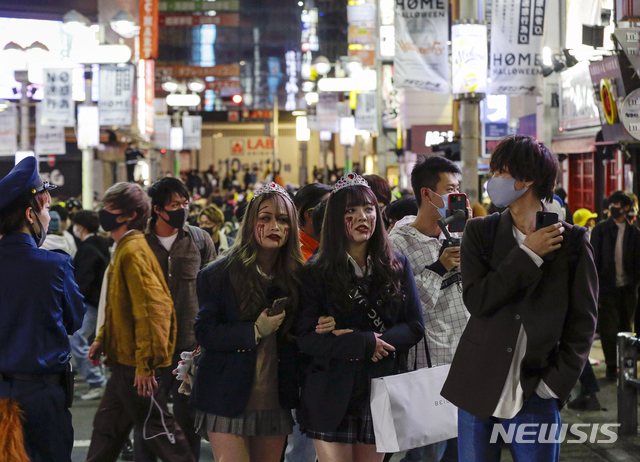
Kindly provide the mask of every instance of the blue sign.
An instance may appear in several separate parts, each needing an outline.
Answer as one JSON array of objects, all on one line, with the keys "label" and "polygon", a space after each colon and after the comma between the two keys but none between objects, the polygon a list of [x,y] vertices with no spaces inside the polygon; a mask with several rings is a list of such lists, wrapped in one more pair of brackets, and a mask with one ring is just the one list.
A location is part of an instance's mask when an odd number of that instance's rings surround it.
[{"label": "blue sign", "polygon": [[488,138],[502,138],[510,134],[515,133],[515,131],[509,129],[508,123],[486,123],[485,126],[485,136]]}]

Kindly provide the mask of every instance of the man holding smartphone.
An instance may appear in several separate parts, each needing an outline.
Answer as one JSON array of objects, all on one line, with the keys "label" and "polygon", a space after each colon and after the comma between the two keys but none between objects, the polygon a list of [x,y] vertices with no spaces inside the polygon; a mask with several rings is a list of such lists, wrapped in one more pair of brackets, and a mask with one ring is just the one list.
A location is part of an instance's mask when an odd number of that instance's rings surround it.
[{"label": "man holding smartphone", "polygon": [[495,426],[503,425],[504,433],[526,426],[525,441],[513,440],[511,448],[517,461],[559,461],[560,405],[566,401],[586,362],[594,336],[597,314],[598,283],[592,248],[583,229],[561,222],[536,230],[537,213],[545,210],[541,201],[552,197],[558,166],[557,158],[543,145],[530,136],[514,135],[503,139],[493,151],[490,166],[493,177],[486,188],[495,206],[508,208],[501,215],[468,221],[463,239],[461,257],[463,300],[471,315],[455,355],[441,395],[459,407],[459,443],[460,459],[466,462],[499,460],[502,443]]},{"label": "man holding smartphone", "polygon": [[[456,176],[461,173],[456,165],[444,157],[430,157],[416,164],[412,172],[411,180],[418,207],[418,216],[409,215],[397,222],[390,235],[390,240],[395,250],[405,255],[410,262],[421,301],[427,341],[432,360],[434,366],[450,364],[463,331],[467,323],[468,313],[463,303],[460,285],[460,246],[442,248],[445,237],[438,225],[438,220],[446,216],[449,195],[459,191],[459,182]],[[426,461],[457,460],[456,443],[454,439],[429,446],[408,451],[404,461]],[[424,351],[424,341],[420,341],[417,348],[417,368],[427,367]],[[408,362],[413,365],[413,359]]]}]

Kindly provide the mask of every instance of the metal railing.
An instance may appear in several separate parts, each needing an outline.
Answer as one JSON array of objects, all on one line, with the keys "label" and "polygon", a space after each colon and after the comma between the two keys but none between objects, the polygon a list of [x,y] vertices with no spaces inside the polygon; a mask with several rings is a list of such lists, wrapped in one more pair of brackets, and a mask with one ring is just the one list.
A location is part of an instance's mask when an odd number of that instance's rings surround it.
[{"label": "metal railing", "polygon": [[618,370],[618,380],[617,397],[618,411],[619,435],[638,435],[638,390],[640,390],[640,381],[637,376],[637,371],[638,351],[640,348],[640,339],[634,336],[634,333],[628,332],[622,332],[617,334]]}]

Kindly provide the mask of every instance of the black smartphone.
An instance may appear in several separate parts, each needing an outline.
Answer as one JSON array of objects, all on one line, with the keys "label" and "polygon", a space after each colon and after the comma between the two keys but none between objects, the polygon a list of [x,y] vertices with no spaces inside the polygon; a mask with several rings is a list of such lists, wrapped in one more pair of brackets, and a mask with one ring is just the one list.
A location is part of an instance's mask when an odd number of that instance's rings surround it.
[{"label": "black smartphone", "polygon": [[558,214],[555,212],[551,212],[539,211],[536,215],[536,231],[543,228],[550,226],[558,222]]},{"label": "black smartphone", "polygon": [[278,315],[282,313],[289,299],[288,297],[283,297],[285,298],[280,298],[275,300],[273,303],[271,308],[269,312],[269,316],[274,316]]},{"label": "black smartphone", "polygon": [[467,199],[466,194],[462,193],[453,193],[448,196],[448,216],[450,216],[458,210],[462,210],[466,213],[464,217],[458,218],[453,221],[449,224],[448,228],[450,232],[463,232],[468,218]]}]

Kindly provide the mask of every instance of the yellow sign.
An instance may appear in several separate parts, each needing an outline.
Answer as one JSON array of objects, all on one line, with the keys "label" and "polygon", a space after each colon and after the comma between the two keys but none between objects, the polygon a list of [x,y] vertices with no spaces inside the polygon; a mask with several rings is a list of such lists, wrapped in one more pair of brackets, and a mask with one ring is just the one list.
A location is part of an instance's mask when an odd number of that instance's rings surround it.
[{"label": "yellow sign", "polygon": [[611,90],[611,83],[610,79],[602,79],[600,83],[600,94],[604,112],[605,117],[608,123],[612,125],[618,122],[618,112],[616,103]]}]

